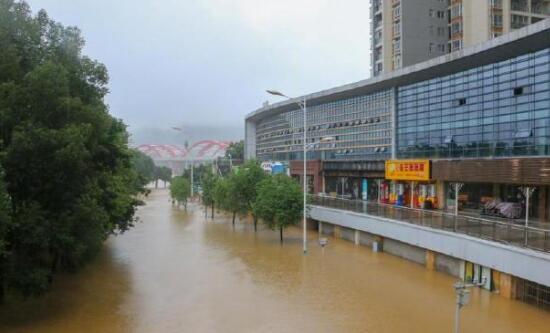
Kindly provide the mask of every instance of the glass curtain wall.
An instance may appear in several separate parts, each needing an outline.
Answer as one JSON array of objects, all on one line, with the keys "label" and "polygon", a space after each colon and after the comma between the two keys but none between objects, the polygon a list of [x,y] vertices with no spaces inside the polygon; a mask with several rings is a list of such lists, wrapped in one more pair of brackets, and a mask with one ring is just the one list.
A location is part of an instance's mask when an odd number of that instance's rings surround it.
[{"label": "glass curtain wall", "polygon": [[538,156],[550,154],[550,48],[500,62],[480,67],[448,76],[401,87],[398,90],[397,137],[397,153],[399,158],[470,158],[494,156]]}]

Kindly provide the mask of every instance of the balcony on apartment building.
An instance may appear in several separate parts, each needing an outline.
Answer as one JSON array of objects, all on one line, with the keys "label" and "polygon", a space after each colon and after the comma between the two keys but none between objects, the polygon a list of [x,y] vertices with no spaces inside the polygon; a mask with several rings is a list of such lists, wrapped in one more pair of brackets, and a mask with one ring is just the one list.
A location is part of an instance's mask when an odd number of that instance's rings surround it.
[{"label": "balcony on apartment building", "polygon": [[531,5],[531,13],[535,14],[544,15],[550,15],[550,0],[532,0]]},{"label": "balcony on apartment building", "polygon": [[512,0],[511,3],[511,10],[514,11],[528,12],[529,10],[529,5],[528,0]]},{"label": "balcony on apartment building", "polygon": [[373,12],[376,13],[382,10],[382,4],[381,0],[374,0],[372,3]]}]

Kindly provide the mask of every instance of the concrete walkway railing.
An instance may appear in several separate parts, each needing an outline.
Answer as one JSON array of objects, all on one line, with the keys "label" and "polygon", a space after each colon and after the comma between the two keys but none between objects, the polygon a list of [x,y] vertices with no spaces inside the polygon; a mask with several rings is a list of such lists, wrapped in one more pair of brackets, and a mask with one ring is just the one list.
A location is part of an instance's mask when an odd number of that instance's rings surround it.
[{"label": "concrete walkway railing", "polygon": [[455,232],[493,241],[501,242],[515,246],[533,249],[544,252],[550,252],[550,229],[531,227],[527,227],[514,221],[507,222],[460,215],[456,216],[445,212],[416,209],[356,200],[343,199],[325,196],[310,196],[310,205],[334,208],[351,211],[372,216],[381,217],[443,230]]}]

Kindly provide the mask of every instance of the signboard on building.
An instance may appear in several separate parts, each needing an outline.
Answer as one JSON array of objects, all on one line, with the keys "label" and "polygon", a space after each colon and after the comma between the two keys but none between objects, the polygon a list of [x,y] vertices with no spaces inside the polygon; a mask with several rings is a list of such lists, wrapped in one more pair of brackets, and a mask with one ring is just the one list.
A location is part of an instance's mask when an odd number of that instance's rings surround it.
[{"label": "signboard on building", "polygon": [[430,180],[430,160],[389,160],[385,162],[385,178],[392,180],[403,180],[422,181],[426,181]]},{"label": "signboard on building", "polygon": [[262,168],[266,173],[275,175],[276,174],[282,174],[286,173],[287,167],[281,162],[274,162],[268,161],[270,162],[262,162],[261,165]]},{"label": "signboard on building", "polygon": [[265,172],[270,174],[272,171],[272,163],[270,162],[262,162],[261,165],[261,167]]}]

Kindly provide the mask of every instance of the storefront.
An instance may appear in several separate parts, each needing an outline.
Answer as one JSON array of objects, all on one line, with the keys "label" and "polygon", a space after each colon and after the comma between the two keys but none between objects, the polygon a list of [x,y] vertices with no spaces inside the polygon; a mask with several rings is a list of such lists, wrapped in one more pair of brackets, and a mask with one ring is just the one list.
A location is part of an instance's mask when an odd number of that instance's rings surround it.
[{"label": "storefront", "polygon": [[413,208],[434,209],[439,207],[439,201],[437,193],[437,183],[431,179],[431,164],[429,160],[388,160],[385,165],[385,177],[386,181],[392,181],[389,184],[385,183],[381,184],[382,202],[399,206],[405,206]]},{"label": "storefront", "polygon": [[[308,160],[306,166],[306,183],[308,188],[307,191],[310,194],[317,194],[322,192],[323,185],[322,172],[322,166],[323,162],[319,160]],[[290,161],[290,176],[299,182],[302,187],[303,179],[304,168],[303,161]]]},{"label": "storefront", "polygon": [[369,201],[378,201],[378,184],[383,180],[384,172],[384,161],[357,161],[343,162],[329,161],[323,163],[324,191],[325,195],[347,199]]},{"label": "storefront", "polygon": [[[456,184],[460,184],[458,188],[458,214],[475,216],[486,218],[501,218],[521,221],[525,220],[527,207],[529,211],[529,220],[544,222],[549,221],[550,204],[548,197],[550,182],[550,158],[528,158],[502,159],[442,160],[436,160],[432,162],[432,174],[433,178],[445,184],[445,209],[449,211],[455,211],[455,194],[457,189]],[[529,198],[529,205],[526,204]]]}]

